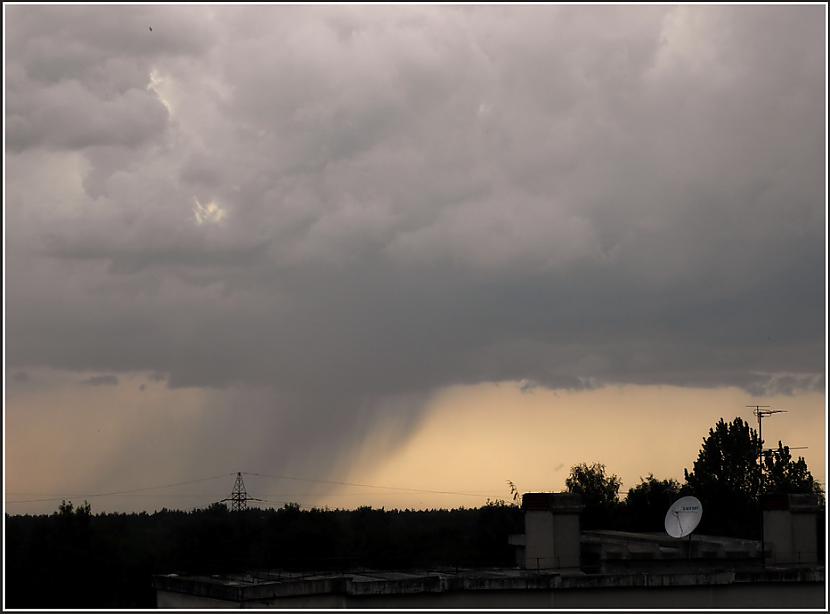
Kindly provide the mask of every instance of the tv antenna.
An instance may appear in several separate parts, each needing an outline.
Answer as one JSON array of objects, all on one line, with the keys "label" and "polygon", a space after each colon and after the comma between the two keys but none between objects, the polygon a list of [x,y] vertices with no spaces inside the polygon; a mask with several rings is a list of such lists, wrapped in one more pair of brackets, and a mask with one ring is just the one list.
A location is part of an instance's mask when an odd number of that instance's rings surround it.
[{"label": "tv antenna", "polygon": [[[786,413],[788,410],[772,409],[767,405],[747,405],[748,408],[753,408],[753,414],[757,417],[758,423],[759,455],[759,472],[758,493],[758,500],[760,504],[762,490],[763,488],[763,455],[764,449],[762,433],[762,423],[763,419],[777,413]],[[765,567],[765,543],[763,513],[763,506],[759,505],[761,516],[761,554],[762,566]]]},{"label": "tv antenna", "polygon": [[231,502],[231,510],[235,512],[246,510],[248,501],[263,501],[261,499],[250,497],[247,494],[241,472],[237,472],[237,474],[231,495],[229,498],[222,499],[220,502]]},{"label": "tv antenna", "polygon": [[786,413],[788,410],[772,409],[767,405],[747,405],[748,408],[753,408],[753,414],[757,417],[758,423],[759,449],[759,464],[763,464],[763,448],[762,425],[763,419],[777,413]]}]

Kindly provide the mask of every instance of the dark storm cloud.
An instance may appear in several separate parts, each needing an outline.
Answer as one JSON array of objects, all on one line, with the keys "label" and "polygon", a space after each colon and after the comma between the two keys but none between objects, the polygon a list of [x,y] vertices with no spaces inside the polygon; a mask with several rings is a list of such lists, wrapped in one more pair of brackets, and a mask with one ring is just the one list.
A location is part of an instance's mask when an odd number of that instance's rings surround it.
[{"label": "dark storm cloud", "polygon": [[165,109],[151,93],[143,90],[132,89],[111,100],[100,100],[79,83],[70,81],[42,89],[30,100],[15,100],[15,106],[25,107],[25,116],[20,113],[11,113],[7,130],[7,143],[14,151],[38,145],[74,149],[97,145],[137,146],[163,130],[167,118]]},{"label": "dark storm cloud", "polygon": [[111,375],[99,375],[95,376],[92,376],[81,381],[82,384],[92,386],[113,386],[118,384],[119,380],[117,376]]},{"label": "dark storm cloud", "polygon": [[[112,7],[100,7],[94,10],[80,6],[70,7],[19,6],[8,8],[8,17],[17,27],[8,30],[8,49],[14,50],[15,58],[9,61],[7,78],[7,144],[13,151],[37,146],[76,149],[97,145],[139,146],[164,131],[167,118],[166,110],[155,95],[146,89],[149,66],[158,58],[180,57],[204,51],[210,37],[207,30],[201,34],[189,27],[189,15],[173,7],[161,14],[138,7],[125,11]],[[156,17],[160,27],[151,36],[146,23],[152,17]]]},{"label": "dark storm cloud", "polygon": [[[279,414],[279,439],[289,456],[292,441],[335,441],[361,429],[379,412],[399,413],[441,385],[513,379],[554,387],[591,388],[612,382],[742,387],[754,394],[822,387],[824,319],[824,11],[820,6],[534,7],[36,7],[10,7],[7,49],[8,360],[12,365],[167,374],[169,386],[223,387],[255,408],[259,420]],[[271,391],[251,401],[244,387]]]}]

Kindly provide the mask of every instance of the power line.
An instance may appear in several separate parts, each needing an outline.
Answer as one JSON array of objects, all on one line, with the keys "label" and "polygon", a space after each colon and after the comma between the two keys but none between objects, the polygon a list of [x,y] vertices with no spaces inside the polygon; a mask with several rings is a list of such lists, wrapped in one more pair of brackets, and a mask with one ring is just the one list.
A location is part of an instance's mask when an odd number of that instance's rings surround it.
[{"label": "power line", "polygon": [[[408,493],[394,492],[359,492],[337,493],[315,492],[303,492],[301,493],[267,493],[261,496],[266,497],[281,497],[286,498],[297,497],[308,498],[315,497],[332,498],[336,497],[373,496],[393,497],[406,495]],[[209,498],[214,499],[222,495],[215,492],[213,493],[125,493],[112,496],[135,497],[154,497],[177,498]],[[87,495],[64,495],[41,499],[13,500],[7,500],[6,503],[21,503],[57,500],[63,498],[89,496]],[[9,495],[36,494],[42,493],[17,493],[5,493]],[[43,493],[43,497],[52,493]]]},{"label": "power line", "polygon": [[80,498],[78,497],[93,498],[129,494],[144,491],[162,489],[219,479],[223,479],[234,475],[234,472],[224,474],[160,485],[100,493],[78,494],[65,494],[57,496],[34,499],[11,501],[7,503],[24,503],[54,501],[71,497]]},{"label": "power line", "polygon": [[292,476],[265,474],[253,472],[241,472],[246,475],[283,480],[288,480],[339,485],[368,488],[392,490],[410,492],[437,494],[443,494],[467,496],[479,497],[498,496],[500,495],[454,491],[437,490],[390,486],[348,482],[344,481],[307,478],[301,478]]},{"label": "power line", "polygon": [[[412,493],[437,494],[476,497],[497,497],[501,495],[460,491],[425,489],[349,482],[345,481],[301,477],[251,472],[239,472],[244,475],[279,480],[287,480],[311,483],[316,483],[394,491],[386,493],[318,493],[272,494],[264,496],[274,496],[289,497],[293,496],[314,497],[328,497],[370,495],[380,495],[391,496]],[[72,498],[95,498],[115,496],[208,497],[216,497],[211,493],[148,493],[147,491],[163,489],[220,479],[237,475],[238,471],[229,473],[158,485],[104,492],[80,494],[65,494],[51,495],[35,498],[12,500],[6,500],[7,504],[46,502]],[[14,492],[7,492],[6,495],[21,495],[34,493]],[[275,503],[284,503],[287,501],[262,500]]]},{"label": "power line", "polygon": [[[141,492],[139,493],[124,493],[120,495],[113,495],[124,497],[221,497],[223,494],[212,492],[200,492],[180,493],[182,492],[170,493]],[[56,493],[46,492],[42,493],[38,492],[7,492],[6,495],[18,496],[27,495],[37,495],[43,497],[59,497]],[[84,497],[89,495],[59,495],[65,497]]]},{"label": "power line", "polygon": [[276,496],[283,497],[340,497],[363,496],[403,496],[408,493],[394,492],[354,492],[342,493],[308,492],[306,493],[275,493],[261,495],[268,497],[268,496],[272,497]]},{"label": "power line", "polygon": [[[131,493],[124,493],[119,495],[112,495],[112,496],[135,497],[204,497],[211,498],[217,495],[214,493]],[[65,495],[61,497],[54,497],[39,499],[17,500],[10,500],[6,503],[22,503],[27,502],[50,501],[62,498],[76,497],[84,497],[89,495]]]}]

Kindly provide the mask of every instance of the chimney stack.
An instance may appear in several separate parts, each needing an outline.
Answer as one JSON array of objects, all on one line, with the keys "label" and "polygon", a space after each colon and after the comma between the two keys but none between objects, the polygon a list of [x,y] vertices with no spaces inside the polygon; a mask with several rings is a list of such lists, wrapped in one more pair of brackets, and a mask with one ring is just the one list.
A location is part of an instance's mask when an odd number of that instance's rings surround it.
[{"label": "chimney stack", "polygon": [[567,493],[525,493],[522,498],[525,521],[524,567],[528,569],[568,571],[578,571],[580,566],[580,513],[584,507],[580,496]]}]

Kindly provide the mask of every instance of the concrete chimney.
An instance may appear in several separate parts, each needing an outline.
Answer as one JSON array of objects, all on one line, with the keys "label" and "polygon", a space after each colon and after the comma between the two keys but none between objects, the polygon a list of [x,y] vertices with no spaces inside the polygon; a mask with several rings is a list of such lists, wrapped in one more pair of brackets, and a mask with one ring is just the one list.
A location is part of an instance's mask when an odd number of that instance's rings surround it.
[{"label": "concrete chimney", "polygon": [[764,530],[764,538],[768,551],[767,562],[774,564],[816,564],[818,560],[818,538],[817,527],[819,507],[817,495],[812,494],[772,494],[762,497],[762,503]]},{"label": "concrete chimney", "polygon": [[522,506],[525,522],[524,567],[527,569],[573,571],[578,571],[580,566],[581,535],[580,516],[583,507],[580,496],[566,493],[525,493],[522,498]]}]

